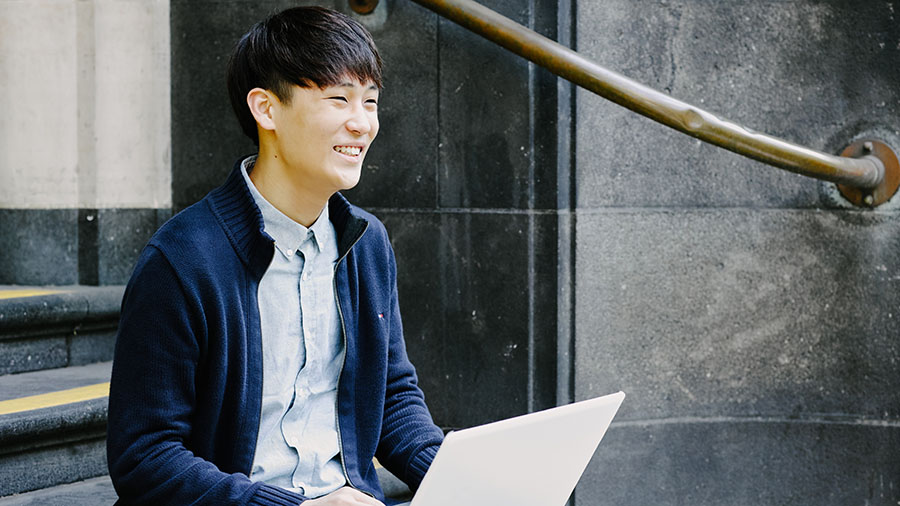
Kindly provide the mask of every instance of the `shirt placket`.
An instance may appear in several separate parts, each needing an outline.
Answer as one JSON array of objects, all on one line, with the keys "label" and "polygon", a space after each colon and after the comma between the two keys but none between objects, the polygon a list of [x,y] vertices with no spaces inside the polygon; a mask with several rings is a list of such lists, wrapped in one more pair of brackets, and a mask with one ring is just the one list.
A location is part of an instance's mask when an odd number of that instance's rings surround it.
[{"label": "shirt placket", "polygon": [[[301,314],[301,328],[302,344],[305,350],[305,362],[298,373],[295,383],[294,404],[293,409],[297,410],[293,418],[304,425],[309,414],[306,406],[310,396],[310,378],[314,376],[318,369],[319,357],[316,341],[318,319],[315,310],[316,293],[312,282],[317,252],[315,248],[314,233],[310,230],[307,239],[298,247],[298,252],[302,259],[302,264],[299,275],[298,289],[300,298]],[[312,475],[316,463],[308,457],[304,459],[297,438],[299,434],[293,433],[285,436],[291,438],[291,445],[298,450],[298,464],[292,479],[294,486],[298,487]]]}]

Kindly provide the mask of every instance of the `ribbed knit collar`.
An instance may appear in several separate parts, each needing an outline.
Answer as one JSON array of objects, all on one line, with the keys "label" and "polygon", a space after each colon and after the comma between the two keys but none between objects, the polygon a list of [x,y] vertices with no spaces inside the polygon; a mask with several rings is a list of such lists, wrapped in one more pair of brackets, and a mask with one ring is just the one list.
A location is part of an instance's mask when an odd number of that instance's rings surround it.
[{"label": "ribbed knit collar", "polygon": [[[208,197],[210,206],[240,258],[249,266],[263,269],[267,268],[274,250],[273,240],[264,230],[263,216],[245,182],[240,169],[244,156],[235,163],[229,176],[223,185],[213,190]],[[365,231],[368,225],[368,220],[354,212],[353,206],[338,192],[329,199],[329,216],[335,228],[338,240],[339,257],[343,257],[349,249]]]}]

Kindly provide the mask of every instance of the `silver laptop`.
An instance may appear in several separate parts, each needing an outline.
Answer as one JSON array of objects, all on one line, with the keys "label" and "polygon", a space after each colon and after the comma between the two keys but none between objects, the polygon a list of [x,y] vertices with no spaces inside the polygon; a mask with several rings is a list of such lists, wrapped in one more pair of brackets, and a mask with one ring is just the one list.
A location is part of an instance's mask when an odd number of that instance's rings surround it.
[{"label": "silver laptop", "polygon": [[498,506],[505,505],[528,506],[563,506],[583,473],[625,396],[621,391],[614,394],[579,402],[448,434],[412,500],[398,506]]}]

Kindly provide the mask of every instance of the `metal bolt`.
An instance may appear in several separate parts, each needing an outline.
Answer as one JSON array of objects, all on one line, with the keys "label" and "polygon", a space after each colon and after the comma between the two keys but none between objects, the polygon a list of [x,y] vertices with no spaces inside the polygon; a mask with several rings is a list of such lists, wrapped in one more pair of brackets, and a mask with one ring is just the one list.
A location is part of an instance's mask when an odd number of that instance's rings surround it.
[{"label": "metal bolt", "polygon": [[864,142],[863,147],[864,151],[868,152],[872,152],[874,148],[873,144],[874,143],[866,141],[868,142]]},{"label": "metal bolt", "polygon": [[869,194],[864,197],[863,201],[866,205],[871,207],[874,203],[874,199],[873,195]]}]

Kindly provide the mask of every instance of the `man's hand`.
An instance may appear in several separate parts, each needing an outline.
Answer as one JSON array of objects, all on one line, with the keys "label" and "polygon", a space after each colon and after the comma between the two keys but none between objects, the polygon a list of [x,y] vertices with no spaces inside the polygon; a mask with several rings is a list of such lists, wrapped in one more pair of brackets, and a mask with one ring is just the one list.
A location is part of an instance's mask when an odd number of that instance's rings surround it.
[{"label": "man's hand", "polygon": [[327,495],[311,500],[305,501],[302,506],[385,506],[383,503],[359,491],[349,487],[343,487]]}]

